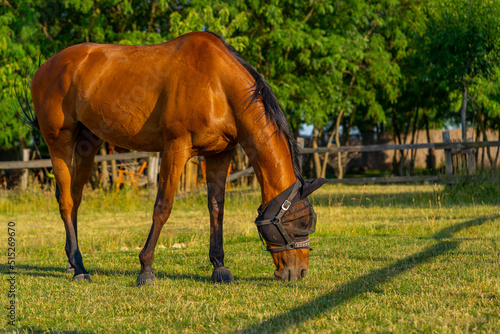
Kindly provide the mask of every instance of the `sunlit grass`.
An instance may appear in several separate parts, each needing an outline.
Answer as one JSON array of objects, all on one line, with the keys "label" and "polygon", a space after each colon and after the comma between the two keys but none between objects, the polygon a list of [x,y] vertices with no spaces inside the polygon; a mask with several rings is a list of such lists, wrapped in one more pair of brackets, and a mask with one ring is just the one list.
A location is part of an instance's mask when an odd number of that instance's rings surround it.
[{"label": "sunlit grass", "polygon": [[[308,275],[303,281],[284,284],[273,279],[274,268],[270,255],[263,251],[253,222],[260,199],[260,193],[249,189],[230,192],[227,197],[224,229],[226,264],[235,276],[236,283],[228,286],[210,284],[211,266],[208,260],[209,232],[209,217],[204,193],[176,200],[172,214],[161,235],[155,256],[154,269],[158,278],[157,285],[139,288],[134,286],[140,268],[138,256],[148,234],[153,210],[154,197],[144,192],[122,191],[116,196],[99,191],[86,191],[79,215],[79,238],[85,264],[92,276],[93,282],[73,282],[66,272],[65,233],[53,193],[35,189],[0,193],[0,214],[5,227],[8,221],[16,221],[18,273],[17,332],[143,333],[204,332],[233,333],[292,332],[435,332],[444,333],[473,332],[496,333],[500,327],[500,192],[497,184],[481,183],[471,187],[464,186],[449,188],[439,185],[381,185],[359,186],[331,185],[323,187],[310,198],[318,215],[317,231],[311,238],[313,248]],[[8,304],[7,293],[1,293],[1,306]],[[173,249],[174,243],[184,243],[187,248]],[[6,232],[0,239],[7,248]],[[2,281],[8,269],[2,264]],[[3,321],[0,328],[12,331]]]}]

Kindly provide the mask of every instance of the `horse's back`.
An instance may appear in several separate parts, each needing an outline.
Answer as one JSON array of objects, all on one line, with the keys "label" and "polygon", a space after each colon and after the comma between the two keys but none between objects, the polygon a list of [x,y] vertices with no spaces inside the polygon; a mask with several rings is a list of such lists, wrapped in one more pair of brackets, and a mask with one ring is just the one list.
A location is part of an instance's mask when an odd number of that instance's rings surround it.
[{"label": "horse's back", "polygon": [[[162,44],[141,46],[132,46],[86,43],[69,47],[48,60],[36,73],[32,82],[32,94],[38,116],[42,113],[51,114],[44,118],[55,119],[58,127],[64,119],[63,126],[71,127],[79,121],[101,138],[116,145],[139,150],[161,151],[165,141],[188,135],[193,135],[193,146],[210,146],[217,151],[222,147],[213,136],[217,135],[231,141],[237,136],[229,100],[234,99],[227,87],[235,84],[231,77],[248,77],[217,36],[207,33],[190,33]],[[210,135],[200,136],[196,133],[209,128]],[[244,82],[245,87],[251,86],[251,82]],[[236,95],[240,94],[242,90],[239,86]],[[40,108],[45,104],[50,104],[45,108]]]}]

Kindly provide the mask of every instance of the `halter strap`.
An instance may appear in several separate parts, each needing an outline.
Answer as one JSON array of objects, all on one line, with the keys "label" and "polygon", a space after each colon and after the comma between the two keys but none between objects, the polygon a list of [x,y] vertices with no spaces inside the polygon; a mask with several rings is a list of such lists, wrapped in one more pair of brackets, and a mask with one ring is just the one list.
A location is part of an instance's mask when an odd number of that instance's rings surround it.
[{"label": "halter strap", "polygon": [[[256,219],[255,223],[257,227],[273,223],[277,220],[280,222],[283,216],[290,207],[291,205],[291,201],[293,198],[297,193],[300,188],[301,184],[300,181],[297,180],[290,194],[287,198],[282,204],[279,212],[271,219],[262,220],[258,221]],[[262,213],[261,211],[261,207],[259,207],[258,212],[260,217]]]}]

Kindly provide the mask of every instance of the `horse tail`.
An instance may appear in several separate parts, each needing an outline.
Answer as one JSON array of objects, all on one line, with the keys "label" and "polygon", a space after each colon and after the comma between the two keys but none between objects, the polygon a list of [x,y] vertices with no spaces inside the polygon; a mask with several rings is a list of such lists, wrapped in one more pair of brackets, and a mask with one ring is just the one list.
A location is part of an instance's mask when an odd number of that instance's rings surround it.
[{"label": "horse tail", "polygon": [[283,134],[287,140],[291,155],[294,172],[297,178],[301,180],[303,179],[301,166],[299,162],[299,150],[297,142],[289,126],[284,113],[277,99],[268,83],[256,69],[251,65],[230,45],[226,43],[222,37],[212,32],[210,32],[221,40],[227,49],[231,54],[249,73],[253,77],[255,81],[254,85],[250,89],[252,91],[248,101],[248,106],[259,100],[263,103],[266,116],[277,126],[279,132]]},{"label": "horse tail", "polygon": [[[30,127],[33,138],[33,142],[34,148],[36,152],[40,159],[43,159],[37,143],[40,139],[38,138],[41,137],[34,132],[32,130],[35,129],[41,132],[38,120],[34,111],[34,108],[31,106],[28,93],[30,84],[30,80],[27,81],[26,85],[23,85],[21,94],[15,89],[16,98],[17,98],[20,109],[21,107],[22,114],[18,113],[20,120],[25,124]],[[54,174],[50,173],[46,167],[43,167],[46,177],[54,179]],[[58,189],[56,186],[56,192]]]},{"label": "horse tail", "polygon": [[34,109],[30,104],[28,92],[29,90],[29,81],[24,85],[23,83],[22,88],[21,94],[15,89],[16,98],[17,98],[19,106],[21,109],[22,113],[19,113],[19,119],[25,124],[33,129],[40,131],[40,127]]}]

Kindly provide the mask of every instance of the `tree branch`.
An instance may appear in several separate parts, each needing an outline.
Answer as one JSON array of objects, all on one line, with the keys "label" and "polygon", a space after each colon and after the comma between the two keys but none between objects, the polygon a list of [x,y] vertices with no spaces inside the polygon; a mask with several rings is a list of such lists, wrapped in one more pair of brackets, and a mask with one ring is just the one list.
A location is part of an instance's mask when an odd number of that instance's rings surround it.
[{"label": "tree branch", "polygon": [[39,24],[42,29],[43,32],[46,38],[50,40],[52,42],[54,42],[54,40],[52,36],[50,34],[46,25]]},{"label": "tree branch", "polygon": [[304,20],[303,19],[303,23],[305,23],[309,20],[313,13],[315,8],[316,1],[313,1],[312,7],[308,14],[306,16]]},{"label": "tree branch", "polygon": [[6,0],[3,0],[3,4],[8,7],[12,9],[14,9],[12,5]]},{"label": "tree branch", "polygon": [[377,28],[379,24],[377,23],[373,24],[373,25],[364,37],[365,40],[370,36],[375,29],[376,28]]},{"label": "tree branch", "polygon": [[157,1],[153,1],[152,6],[152,8],[149,22],[148,23],[148,32],[153,32],[154,15],[155,15],[156,8],[158,4],[158,2]]}]

